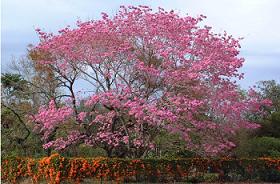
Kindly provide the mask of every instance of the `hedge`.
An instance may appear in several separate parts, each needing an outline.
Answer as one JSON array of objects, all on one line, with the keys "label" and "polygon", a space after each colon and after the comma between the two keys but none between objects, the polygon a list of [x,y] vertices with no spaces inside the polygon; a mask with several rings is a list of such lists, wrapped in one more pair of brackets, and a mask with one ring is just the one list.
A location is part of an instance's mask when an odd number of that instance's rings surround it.
[{"label": "hedge", "polygon": [[1,177],[3,181],[7,181],[13,183],[17,183],[20,179],[27,178],[32,178],[33,182],[36,183],[45,180],[51,183],[59,183],[63,181],[78,183],[82,182],[86,178],[93,178],[102,181],[114,181],[118,183],[129,182],[163,182],[186,181],[190,182],[217,181],[256,181],[275,182],[280,181],[280,158],[237,159],[229,158],[210,159],[204,158],[180,159],[132,159],[110,158],[67,158],[63,157],[58,154],[54,154],[49,157],[45,157],[40,159],[13,157],[2,159],[1,168]]}]

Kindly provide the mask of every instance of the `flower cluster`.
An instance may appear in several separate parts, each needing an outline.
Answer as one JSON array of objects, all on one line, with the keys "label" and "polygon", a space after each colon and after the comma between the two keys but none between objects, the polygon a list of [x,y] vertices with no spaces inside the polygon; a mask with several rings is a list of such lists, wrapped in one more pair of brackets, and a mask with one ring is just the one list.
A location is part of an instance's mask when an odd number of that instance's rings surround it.
[{"label": "flower cluster", "polygon": [[51,100],[48,107],[41,107],[36,115],[30,117],[30,120],[36,123],[35,127],[35,131],[36,130],[43,134],[43,140],[47,140],[50,135],[58,125],[68,120],[72,117],[73,113],[73,109],[69,107],[65,107],[57,108],[55,105],[55,104],[54,100]]}]

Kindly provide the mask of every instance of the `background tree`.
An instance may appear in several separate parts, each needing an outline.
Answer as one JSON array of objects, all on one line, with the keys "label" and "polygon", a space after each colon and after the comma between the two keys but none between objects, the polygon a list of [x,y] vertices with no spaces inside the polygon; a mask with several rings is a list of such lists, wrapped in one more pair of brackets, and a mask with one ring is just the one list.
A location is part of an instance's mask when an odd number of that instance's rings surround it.
[{"label": "background tree", "polygon": [[[46,68],[43,69],[36,65],[39,64],[32,61],[30,56],[24,57],[17,60],[13,60],[9,68],[11,73],[2,73],[1,77],[2,85],[2,99],[1,97],[2,114],[1,119],[3,123],[3,132],[2,136],[8,137],[6,146],[2,144],[3,152],[13,152],[14,147],[10,145],[10,141],[12,141],[17,145],[21,145],[17,150],[17,154],[23,155],[28,154],[33,154],[34,152],[38,152],[38,154],[43,154],[42,145],[43,143],[37,135],[38,133],[32,132],[34,125],[29,123],[26,117],[33,114],[38,111],[39,107],[49,103],[51,99],[55,99],[59,102],[61,97],[58,85],[57,84],[58,82],[51,78],[51,71]],[[33,55],[30,50],[31,46],[29,46],[29,55]],[[31,146],[34,150],[28,150]],[[46,151],[50,154],[50,149]],[[10,137],[9,135],[16,137],[17,138]],[[18,139],[18,141],[14,141],[12,140]]]},{"label": "background tree", "polygon": [[260,81],[258,87],[263,98],[265,98],[270,99],[272,103],[271,107],[267,109],[270,115],[265,117],[262,121],[262,126],[259,130],[258,135],[260,136],[264,136],[280,138],[280,84],[277,84],[275,80],[271,80],[269,81]]},{"label": "background tree", "polygon": [[280,157],[280,147],[279,149],[280,141],[280,113],[279,109],[280,105],[280,85],[273,80],[269,81],[262,81],[258,82],[258,93],[263,99],[267,99],[271,100],[272,105],[268,107],[263,107],[266,112],[263,116],[256,116],[254,113],[253,115],[257,122],[258,121],[261,126],[257,131],[252,132],[248,134],[248,132],[241,132],[239,135],[239,145],[235,151],[239,157],[254,157],[267,156],[271,156]]},{"label": "background tree", "polygon": [[29,87],[28,83],[21,75],[9,73],[1,74],[2,89],[1,94],[1,137],[2,155],[4,156],[13,154],[26,156],[28,153],[40,152],[44,152],[40,147],[41,144],[36,148],[32,142],[34,143],[32,139],[34,136],[32,132],[32,128],[28,124],[25,116],[26,112],[30,111],[32,107],[29,100],[30,100],[27,92]]}]

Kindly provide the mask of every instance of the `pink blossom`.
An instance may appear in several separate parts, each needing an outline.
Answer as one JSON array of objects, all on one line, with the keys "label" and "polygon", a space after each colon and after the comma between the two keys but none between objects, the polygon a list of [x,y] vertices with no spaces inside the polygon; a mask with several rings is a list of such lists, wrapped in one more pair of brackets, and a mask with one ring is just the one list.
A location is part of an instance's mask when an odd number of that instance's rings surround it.
[{"label": "pink blossom", "polygon": [[87,113],[85,112],[80,112],[78,116],[78,119],[81,121],[83,121],[87,115]]},{"label": "pink blossom", "polygon": [[128,136],[124,136],[123,138],[123,142],[126,144],[128,144],[129,140],[129,137]]},{"label": "pink blossom", "polygon": [[[244,75],[238,71],[245,61],[239,55],[240,46],[239,41],[226,33],[222,34],[214,34],[209,26],[201,27],[200,22],[206,17],[201,15],[196,18],[188,16],[183,17],[173,11],[168,12],[161,8],[155,13],[148,6],[128,7],[122,6],[117,14],[111,18],[106,13],[102,13],[102,19],[83,22],[79,21],[74,29],[67,27],[59,31],[57,35],[45,33],[38,29],[40,42],[33,50],[42,53],[48,53],[49,59],[36,61],[40,64],[53,67],[57,76],[63,78],[75,75],[88,77],[88,81],[92,84],[94,90],[91,95],[83,99],[85,108],[90,109],[86,112],[81,112],[68,105],[56,108],[53,100],[48,107],[41,107],[38,113],[31,118],[37,124],[35,128],[42,134],[43,139],[47,141],[49,137],[59,125],[66,122],[79,124],[76,133],[68,132],[69,137],[59,137],[55,140],[47,142],[44,147],[54,147],[62,150],[72,143],[87,143],[94,146],[101,146],[115,150],[122,149],[123,143],[135,149],[152,149],[155,141],[149,130],[159,131],[164,129],[170,133],[179,134],[185,142],[188,149],[193,150],[205,155],[216,155],[224,152],[234,147],[233,136],[241,129],[254,129],[260,126],[246,118],[249,113],[262,114],[262,106],[268,106],[272,103],[267,100],[262,100],[254,90],[250,89],[247,95],[242,95],[239,90],[236,81],[242,79]],[[85,136],[83,132],[89,129],[97,130]],[[199,145],[194,137],[200,138]],[[78,123],[73,116],[77,116],[78,111]],[[72,103],[72,98],[66,104]],[[92,122],[87,122],[90,118]]]}]

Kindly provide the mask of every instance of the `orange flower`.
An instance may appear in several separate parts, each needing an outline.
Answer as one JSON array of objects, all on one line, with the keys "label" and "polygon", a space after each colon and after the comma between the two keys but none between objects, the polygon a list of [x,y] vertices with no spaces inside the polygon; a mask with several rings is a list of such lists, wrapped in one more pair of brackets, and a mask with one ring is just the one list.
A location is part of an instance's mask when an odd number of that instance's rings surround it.
[{"label": "orange flower", "polygon": [[56,175],[55,181],[56,183],[60,183],[60,179],[61,173],[59,170]]}]

